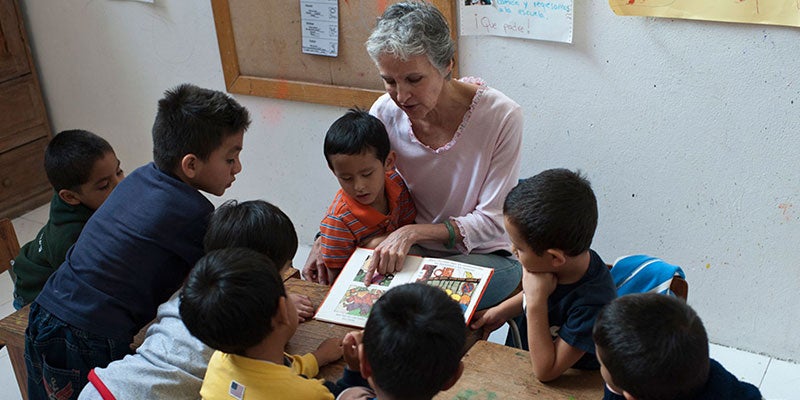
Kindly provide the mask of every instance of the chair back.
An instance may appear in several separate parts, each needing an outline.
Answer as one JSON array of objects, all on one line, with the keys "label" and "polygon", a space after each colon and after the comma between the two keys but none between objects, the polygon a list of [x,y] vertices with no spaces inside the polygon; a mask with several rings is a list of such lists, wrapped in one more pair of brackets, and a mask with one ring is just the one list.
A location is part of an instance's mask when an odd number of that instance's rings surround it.
[{"label": "chair back", "polygon": [[12,262],[20,252],[20,246],[12,222],[7,218],[2,218],[0,221],[0,274],[11,269]]},{"label": "chair back", "polygon": [[685,279],[685,275],[681,267],[666,262],[658,258],[645,255],[629,255],[617,259],[611,267],[611,274],[617,288],[618,295],[622,296],[626,294],[652,292],[675,296],[686,300],[688,296],[688,284]]},{"label": "chair back", "polygon": [[[12,263],[20,251],[20,247],[12,222],[7,218],[2,218],[0,221],[0,274],[8,270],[12,281],[14,281],[15,277],[11,269]],[[0,340],[0,349],[5,347],[5,343]]]}]

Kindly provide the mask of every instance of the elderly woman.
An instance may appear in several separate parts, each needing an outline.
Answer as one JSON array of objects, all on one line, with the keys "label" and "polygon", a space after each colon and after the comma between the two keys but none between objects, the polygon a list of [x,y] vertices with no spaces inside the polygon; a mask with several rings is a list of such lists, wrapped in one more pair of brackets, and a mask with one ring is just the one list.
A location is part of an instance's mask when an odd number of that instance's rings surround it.
[{"label": "elderly woman", "polygon": [[[507,193],[517,184],[523,119],[520,106],[495,89],[452,79],[455,47],[445,18],[432,4],[421,2],[405,2],[389,5],[366,43],[367,50],[377,67],[387,92],[374,103],[369,112],[385,123],[393,150],[397,153],[396,166],[408,185],[418,213],[415,224],[404,226],[385,236],[369,242],[374,245],[378,242],[368,276],[375,272],[390,273],[400,269],[407,253],[444,258],[496,269],[480,305],[484,308],[500,302],[514,290],[521,278],[521,266],[512,256],[503,225],[502,205]],[[316,244],[304,269],[305,278],[327,283],[327,277],[318,256]]]}]

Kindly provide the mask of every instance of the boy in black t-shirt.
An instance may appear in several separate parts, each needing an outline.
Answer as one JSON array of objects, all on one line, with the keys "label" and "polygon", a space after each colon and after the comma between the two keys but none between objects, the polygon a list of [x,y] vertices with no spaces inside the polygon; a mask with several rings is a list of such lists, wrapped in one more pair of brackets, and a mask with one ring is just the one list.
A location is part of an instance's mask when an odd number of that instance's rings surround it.
[{"label": "boy in black t-shirt", "polygon": [[520,182],[508,195],[504,204],[504,221],[514,252],[523,266],[522,292],[491,308],[477,313],[471,328],[485,327],[487,333],[499,328],[508,319],[519,316],[515,321],[519,326],[525,350],[530,348],[534,375],[542,382],[556,379],[569,368],[599,369],[591,334],[596,316],[600,309],[616,297],[616,289],[606,264],[590,247],[598,219],[596,199],[588,181],[577,173],[564,169],[551,169]]}]

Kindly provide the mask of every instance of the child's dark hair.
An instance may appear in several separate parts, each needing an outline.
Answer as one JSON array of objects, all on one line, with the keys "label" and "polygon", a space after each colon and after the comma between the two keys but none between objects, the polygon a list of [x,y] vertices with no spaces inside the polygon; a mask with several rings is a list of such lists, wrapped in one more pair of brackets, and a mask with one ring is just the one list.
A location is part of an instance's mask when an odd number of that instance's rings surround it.
[{"label": "child's dark hair", "polygon": [[95,163],[109,153],[114,151],[110,144],[104,139],[87,130],[65,130],[54,136],[46,147],[44,159],[44,165],[47,176],[50,183],[56,191],[64,189],[73,190],[78,190],[79,186],[87,182],[90,178]]},{"label": "child's dark hair", "polygon": [[365,111],[354,107],[333,123],[327,131],[324,142],[324,154],[329,167],[333,169],[329,156],[338,154],[353,155],[358,155],[371,150],[375,152],[376,158],[384,163],[390,151],[390,144],[387,132],[382,122],[377,118]]},{"label": "child's dark hair", "polygon": [[540,255],[548,249],[556,249],[564,251],[567,256],[579,255],[590,248],[598,219],[597,203],[589,181],[578,173],[565,169],[550,169],[523,180],[509,192],[504,203],[504,215],[517,229],[534,252]]},{"label": "child's dark hair", "polygon": [[272,330],[271,320],[278,310],[279,299],[286,296],[282,280],[273,261],[265,255],[246,248],[227,248],[210,252],[200,259],[190,273],[180,295],[180,315],[189,332],[211,348],[230,354],[244,355],[245,350],[259,344]]},{"label": "child's dark hair", "polygon": [[266,255],[276,264],[279,269],[295,256],[298,245],[298,240],[294,226],[288,216],[277,207],[263,200],[256,200],[239,203],[235,200],[229,200],[223,204],[212,214],[204,240],[205,251],[231,247],[244,247],[252,249]]},{"label": "child's dark hair", "polygon": [[174,173],[184,155],[193,154],[205,161],[211,153],[220,146],[225,137],[244,131],[249,127],[250,119],[248,111],[231,97],[221,92],[202,88],[189,84],[183,84],[166,92],[163,99],[158,101],[158,110],[152,130],[154,162],[159,169],[166,172]]},{"label": "child's dark hair", "polygon": [[375,384],[395,398],[414,399],[429,399],[442,389],[443,385],[457,373],[465,345],[466,329],[464,318],[460,306],[441,289],[420,283],[412,283],[393,288],[377,300],[368,317],[363,336],[364,353],[372,368]]},{"label": "child's dark hair", "polygon": [[598,315],[593,330],[593,338],[598,348],[598,355],[617,387],[628,392],[638,399],[647,400],[686,399],[693,398],[702,389],[708,379],[709,365],[708,338],[700,317],[684,301],[674,297],[655,293],[624,295],[603,308]]}]

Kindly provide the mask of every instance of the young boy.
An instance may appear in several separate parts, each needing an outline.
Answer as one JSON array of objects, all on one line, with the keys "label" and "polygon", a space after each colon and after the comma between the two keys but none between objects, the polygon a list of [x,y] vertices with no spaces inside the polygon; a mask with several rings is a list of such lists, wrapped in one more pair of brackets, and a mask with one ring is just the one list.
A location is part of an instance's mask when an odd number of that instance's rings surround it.
[{"label": "young boy", "polygon": [[75,242],[89,218],[124,177],[124,173],[112,147],[106,140],[90,132],[83,130],[67,130],[55,135],[45,149],[44,167],[49,181],[55,192],[51,200],[49,218],[47,223],[39,232],[34,240],[24,245],[13,263],[13,270],[16,276],[14,287],[14,300],[13,305],[17,310],[34,300],[51,274],[64,262],[67,251]]},{"label": "young boy", "polygon": [[[440,391],[449,389],[456,383],[463,371],[462,355],[466,339],[464,318],[459,306],[440,289],[420,283],[412,283],[393,288],[377,300],[373,307],[363,332],[351,332],[343,339],[343,349],[347,366],[338,385],[350,388],[343,391],[337,399],[343,400],[377,398],[382,400],[401,399],[430,399]],[[374,390],[367,388],[364,378]]]},{"label": "young boy", "polygon": [[534,375],[543,383],[557,378],[570,367],[589,369],[598,369],[591,333],[595,318],[599,310],[616,297],[616,289],[607,267],[598,254],[590,249],[598,218],[596,199],[588,181],[578,174],[565,169],[551,169],[520,182],[508,195],[504,204],[504,221],[514,252],[523,267],[523,291],[479,315],[472,328],[484,326],[487,332],[495,330],[507,320],[522,313],[522,318],[518,321],[524,349],[530,348]]},{"label": "young boy", "polygon": [[606,382],[604,400],[643,399],[668,400],[705,400],[716,399],[739,400],[758,400],[762,398],[758,388],[748,383],[740,381],[717,362],[709,358],[708,338],[701,320],[692,308],[679,298],[653,293],[623,295],[601,310],[595,323],[593,336],[602,374]]},{"label": "young boy", "polygon": [[178,289],[193,265],[203,254],[202,241],[213,206],[198,189],[219,196],[231,185],[241,168],[238,157],[242,147],[243,134],[250,122],[247,110],[223,93],[185,84],[169,91],[160,102],[153,129],[154,162],[139,168],[122,181],[87,223],[62,265],[51,277],[31,307],[25,348],[29,395],[33,400],[47,397],[74,398],[86,383],[89,369],[101,367],[129,353],[133,336],[154,317],[157,307]]},{"label": "young boy", "polygon": [[208,346],[217,350],[210,359],[200,393],[202,399],[309,399],[334,399],[333,395],[321,380],[306,378],[316,376],[320,367],[341,358],[341,337],[325,340],[313,353],[302,356],[291,356],[283,351],[298,327],[298,321],[295,306],[287,295],[276,265],[267,256],[245,248],[229,248],[210,252],[199,261],[190,274],[180,296],[180,314],[189,331]]},{"label": "young boy", "polygon": [[391,151],[388,135],[382,122],[364,110],[352,109],[332,124],[325,137],[324,152],[328,165],[341,186],[320,225],[320,235],[321,255],[328,274],[328,282],[332,283],[357,246],[374,247],[389,233],[402,226],[413,223],[416,216],[416,211],[408,189],[394,167],[395,153]]},{"label": "young boy", "polygon": [[[209,360],[214,351],[190,334],[179,315],[179,299],[177,291],[167,302],[159,306],[155,322],[150,327],[142,344],[136,349],[136,353],[113,362],[104,368],[94,368],[89,374],[89,383],[80,394],[79,400],[109,399],[197,399]],[[296,252],[298,243],[295,228],[288,216],[277,207],[265,201],[257,200],[239,203],[233,200],[224,203],[212,214],[204,241],[206,251],[232,247],[243,247],[252,249],[269,257],[279,266],[289,266]],[[307,300],[306,296],[293,297],[295,303]]]}]

